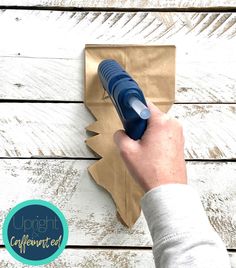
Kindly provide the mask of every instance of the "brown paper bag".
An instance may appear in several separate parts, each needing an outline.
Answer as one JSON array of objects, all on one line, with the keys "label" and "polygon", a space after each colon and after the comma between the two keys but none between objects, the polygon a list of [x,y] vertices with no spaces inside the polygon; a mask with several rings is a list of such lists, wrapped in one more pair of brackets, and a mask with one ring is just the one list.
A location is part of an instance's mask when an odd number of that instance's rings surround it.
[{"label": "brown paper bag", "polygon": [[117,209],[118,217],[122,223],[129,227],[135,223],[140,214],[140,200],[144,193],[137,183],[133,180],[125,166],[113,141],[113,133],[117,130],[123,128],[117,113],[110,99],[100,83],[97,73],[98,64],[104,59],[113,59],[118,61],[140,86],[144,93],[145,97],[157,105],[161,110],[166,112],[174,102],[175,74],[175,46],[151,46],[129,45],[86,45],[85,52],[85,103],[88,108],[95,117],[97,121],[87,127],[86,129],[98,134],[86,140],[87,145],[99,155],[102,157],[99,161],[89,167],[89,171],[95,181],[110,193],[115,203]]}]

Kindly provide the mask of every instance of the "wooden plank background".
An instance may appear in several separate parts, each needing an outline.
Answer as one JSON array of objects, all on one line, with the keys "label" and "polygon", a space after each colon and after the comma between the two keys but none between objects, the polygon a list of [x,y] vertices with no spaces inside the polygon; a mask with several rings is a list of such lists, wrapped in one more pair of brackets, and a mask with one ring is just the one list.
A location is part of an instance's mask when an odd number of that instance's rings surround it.
[{"label": "wooden plank background", "polygon": [[178,13],[134,12],[64,12],[13,10],[1,10],[0,15],[0,25],[8,25],[0,28],[1,41],[0,46],[0,95],[2,99],[44,100],[83,101],[83,50],[85,43],[123,43],[170,44],[177,45],[177,57],[176,61],[177,75],[176,102],[199,102],[235,102],[236,98],[235,82],[236,71],[233,67],[236,62],[236,56],[234,52],[236,29],[236,14],[232,13]]},{"label": "wooden plank background", "polygon": [[[103,268],[106,267],[125,268],[123,267],[136,268],[155,268],[155,267],[151,250],[110,250],[98,249],[94,250],[88,249],[66,249],[59,257],[57,260],[50,264],[41,266],[47,268],[75,267]],[[33,268],[36,266],[23,265],[11,258],[10,260],[8,252],[5,249],[1,249],[1,258],[0,263],[1,267],[8,268],[16,267],[21,268],[26,268],[30,267]],[[236,268],[236,254],[230,253],[229,255],[230,257],[232,268]]]},{"label": "wooden plank background", "polygon": [[[70,157],[89,158],[94,157],[94,153],[89,149],[85,143],[85,138],[92,134],[86,132],[85,127],[95,120],[93,118],[83,103],[9,103],[5,102],[0,104],[0,120],[1,124],[0,135],[0,157]],[[236,108],[236,104],[175,104],[171,109],[169,114],[179,119],[182,123],[184,127],[185,136],[185,155],[186,159],[235,159],[236,137],[236,129],[231,127],[235,123]]]},{"label": "wooden plank background", "polygon": [[[0,207],[0,227],[2,227],[3,221],[9,210],[17,203],[33,198],[47,200],[59,207],[65,215],[69,224],[69,238],[68,245],[100,246],[147,247],[151,247],[152,243],[146,223],[142,215],[132,229],[128,229],[121,224],[116,218],[116,214],[115,207],[109,194],[95,184],[87,172],[87,167],[96,160],[89,160],[29,159],[1,159],[0,166],[2,173],[0,180],[0,184],[4,195],[8,197],[1,200]],[[234,231],[236,227],[235,217],[236,203],[236,166],[235,162],[195,162],[189,161],[187,164],[189,179],[189,183],[196,188],[201,196],[202,202],[208,214],[210,222],[223,239],[229,249],[234,249],[236,246],[236,237]],[[0,245],[2,241],[0,238]]]},{"label": "wooden plank background", "polygon": [[138,0],[136,1],[128,0],[70,0],[18,0],[19,1],[13,0],[1,0],[0,5],[6,6],[43,7],[57,7],[61,8],[63,7],[68,8],[68,7],[91,8],[140,8],[144,9],[151,8],[202,8],[212,7],[214,8],[227,7],[236,7],[236,0],[216,0],[212,1],[210,0],[200,1],[178,0],[156,0],[158,1],[152,0]]},{"label": "wooden plank background", "polygon": [[[29,1],[9,1],[1,0],[0,5],[17,8],[0,10],[0,142],[0,167],[2,171],[0,182],[2,191],[7,198],[0,199],[0,232],[4,218],[14,205],[26,199],[39,198],[52,202],[62,210],[68,220],[70,233],[68,245],[77,248],[67,248],[57,260],[47,267],[95,267],[148,267],[154,267],[151,249],[152,243],[145,220],[142,215],[132,230],[127,229],[118,222],[114,205],[108,193],[94,183],[87,172],[87,167],[98,158],[86,146],[84,141],[90,134],[83,129],[94,120],[83,104],[83,51],[85,43],[154,44],[174,44],[177,48],[176,69],[176,104],[170,109],[170,114],[180,119],[184,126],[186,139],[185,154],[190,184],[198,190],[211,224],[223,239],[228,249],[236,250],[236,184],[236,131],[235,124],[236,102],[236,55],[235,51],[236,39],[236,15],[232,12],[221,12],[235,7],[236,1],[144,1],[100,1],[49,1],[45,0]],[[0,248],[0,267],[25,267],[12,259],[4,248]],[[152,8],[174,8],[176,12],[148,12],[144,10]],[[183,9],[200,8],[203,12],[177,12]],[[236,267],[236,258],[234,253],[230,252],[232,267]],[[21,7],[44,8],[51,10],[25,10]],[[83,7],[83,11],[65,11],[73,7]],[[116,11],[112,8],[127,8],[129,12]],[[212,8],[213,12],[204,13],[204,8]],[[143,12],[132,11],[133,8],[142,8]],[[54,12],[54,8],[63,10]],[[0,246],[2,241],[0,233]]]},{"label": "wooden plank background", "polygon": [[[83,61],[75,59],[64,59],[28,57],[0,56],[0,99],[7,100],[23,100],[68,101],[83,101]],[[235,52],[230,56],[226,57],[231,61],[221,61],[212,55],[207,63],[202,56],[194,61],[188,60],[186,56],[177,58],[176,83],[176,103],[214,103],[235,102],[236,98],[236,89],[235,85],[236,79],[236,70],[230,67],[236,64]],[[177,45],[177,52],[179,55],[181,49]],[[223,53],[220,48],[216,53]],[[186,54],[189,52],[186,49]]]}]

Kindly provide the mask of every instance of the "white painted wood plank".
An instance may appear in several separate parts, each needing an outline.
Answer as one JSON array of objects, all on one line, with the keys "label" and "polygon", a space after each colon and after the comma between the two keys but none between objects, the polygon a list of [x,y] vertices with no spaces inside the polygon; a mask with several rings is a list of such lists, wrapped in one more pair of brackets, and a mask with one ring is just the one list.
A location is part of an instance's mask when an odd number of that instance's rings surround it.
[{"label": "white painted wood plank", "polygon": [[235,159],[236,151],[236,138],[235,134],[236,129],[235,124],[235,105],[173,105],[169,114],[174,117],[178,118],[183,125],[185,137],[185,157],[188,159],[195,159],[196,156],[199,159],[227,159],[229,154],[231,159]]},{"label": "white painted wood plank", "polygon": [[217,56],[220,61],[229,62],[236,57],[234,51],[236,39],[236,13],[195,13],[153,12],[78,12],[46,11],[18,10],[0,10],[0,25],[4,25],[0,30],[1,41],[0,46],[0,56],[20,56],[59,58],[82,58],[84,45],[85,43],[109,44],[172,44],[177,46],[177,59],[181,58],[182,63],[191,58],[191,61],[199,61],[199,57],[203,61],[214,61]]},{"label": "white painted wood plank", "polygon": [[0,57],[0,99],[27,100],[51,100],[74,101],[83,101],[83,64],[81,60],[63,59],[26,58],[20,57]]},{"label": "white painted wood plank", "polygon": [[[127,267],[154,268],[155,266],[153,259],[152,250],[113,250],[79,249],[66,249],[57,259],[50,264],[40,266],[49,268],[51,267],[55,268],[68,267],[105,267],[121,267],[119,268]],[[24,265],[20,263],[13,259],[5,249],[0,249],[1,258],[0,263],[1,267],[7,267],[5,268],[13,267],[17,267],[21,268],[26,267],[33,267],[35,266]]]},{"label": "white painted wood plank", "polygon": [[140,8],[144,9],[149,8],[180,8],[203,7],[235,7],[236,5],[235,0],[216,0],[212,1],[208,0],[204,1],[174,0],[157,0],[159,1],[150,0],[146,1],[142,0],[135,1],[129,0],[88,0],[63,0],[65,1],[57,0],[1,0],[0,5],[12,6],[43,7],[65,7],[102,8]]},{"label": "white painted wood plank", "polygon": [[236,102],[236,71],[234,67],[236,63],[235,47],[236,43],[236,13],[167,13],[129,12],[125,13],[117,12],[60,12],[16,10],[1,10],[0,15],[0,25],[4,25],[0,30],[1,39],[0,46],[0,99],[64,100],[79,101],[83,100],[83,63],[84,57],[83,52],[85,43],[113,43],[126,44],[130,43],[153,44],[173,44],[177,46],[176,66],[177,70],[177,93],[176,98],[177,102]]},{"label": "white painted wood plank", "polygon": [[[50,100],[73,101],[83,101],[83,96],[84,86],[83,82],[84,70],[84,61],[82,58],[78,59],[60,59],[38,58],[12,57],[0,57],[0,99],[29,100]],[[234,67],[236,64],[236,56],[228,62],[224,61],[213,55],[207,62],[201,56],[198,61],[192,61],[190,55],[188,59],[178,57],[176,65],[176,102],[200,102],[209,103],[230,102],[236,102],[236,70]]]},{"label": "white painted wood plank", "polygon": [[[107,267],[107,268],[111,267],[122,268],[126,267],[133,268],[155,268],[152,251],[150,250],[131,250],[127,249],[117,250],[108,249],[104,250],[100,249],[65,249],[61,255],[55,260],[51,263],[47,265],[43,265],[39,267],[52,268],[71,267],[75,268],[90,267],[96,267],[100,268]],[[6,250],[3,247],[0,251],[1,258],[0,263],[1,267],[8,268],[13,267],[24,268],[29,267],[34,268],[35,266],[24,265],[18,262],[12,258]],[[232,268],[236,268],[236,253],[229,253]]]},{"label": "white painted wood plank", "polygon": [[236,268],[236,253],[232,252],[230,253],[229,253],[231,264],[231,266],[232,268]]},{"label": "white painted wood plank", "polygon": [[[22,159],[2,159],[0,162],[0,170],[2,170],[0,180],[1,190],[7,198],[2,199],[0,203],[0,231],[1,233],[3,221],[10,209],[20,202],[33,198],[46,200],[51,202],[60,208],[63,212],[68,221],[69,227],[69,238],[68,245],[123,246],[140,246],[145,247],[152,246],[151,239],[146,222],[143,216],[140,217],[132,229],[128,229],[121,224],[117,219],[115,206],[109,194],[100,187],[92,180],[87,171],[87,167],[92,164],[94,160],[48,160],[36,159],[32,160]],[[189,182],[199,193],[211,223],[226,244],[229,249],[236,249],[236,237],[234,231],[236,227],[236,162],[187,162],[187,167]],[[2,245],[2,238],[0,233],[0,242]]]},{"label": "white painted wood plank", "polygon": [[[36,198],[47,200],[51,202],[60,208],[64,214],[69,224],[69,245],[115,245],[150,245],[150,238],[146,223],[143,216],[132,230],[127,229],[117,220],[115,206],[109,194],[95,183],[89,175],[87,171],[87,167],[94,162],[90,160],[80,160],[22,160],[11,159],[9,160],[0,160],[0,165],[3,173],[0,179],[4,194],[4,196],[9,196],[0,202],[0,225],[2,226],[3,220],[9,209],[17,203],[27,199]],[[1,242],[2,244],[2,238],[0,234]],[[0,229],[1,234],[2,228]]]},{"label": "white painted wood plank", "polygon": [[236,61],[228,62],[223,61],[216,56],[214,56],[215,60],[214,62],[209,62],[205,61],[200,57],[199,63],[196,61],[191,63],[189,62],[181,63],[181,59],[179,57],[176,63],[176,103],[181,102],[191,103],[192,102],[205,103],[209,102],[213,103],[236,102],[236,70],[233,66],[235,67]]},{"label": "white painted wood plank", "polygon": [[[92,123],[94,120],[92,116],[85,107],[84,104],[77,103],[0,103],[0,157],[95,157],[92,151],[86,146],[85,141],[92,133],[86,133],[85,127]],[[193,104],[179,105],[175,104],[170,111],[170,115],[179,118],[183,124],[185,132],[185,155],[187,159],[230,159],[236,157],[236,137],[235,118],[236,104],[230,104],[215,105]]]},{"label": "white painted wood plank", "polygon": [[[43,265],[39,267],[55,268],[70,267],[70,268],[89,267],[103,268],[104,267],[108,268],[111,267],[122,268],[126,267],[133,268],[155,268],[152,251],[150,250],[130,250],[122,249],[116,250],[108,249],[104,250],[100,249],[65,249],[61,255],[55,260],[51,263],[47,265]],[[0,251],[0,266],[6,268],[14,267],[23,268],[30,267],[32,268],[36,266],[23,265],[12,258],[6,250],[2,248]]]},{"label": "white painted wood plank", "polygon": [[211,223],[214,228],[219,234],[225,243],[228,248],[235,249],[236,243],[236,235],[235,231],[236,223],[236,162],[228,163],[216,163],[212,162],[210,163],[187,163],[188,178],[191,185],[196,189],[197,189],[201,197],[202,202]]},{"label": "white painted wood plank", "polygon": [[85,108],[83,104],[78,104],[36,103],[1,103],[0,108],[0,156],[4,156],[9,157],[13,156],[30,157],[36,156],[41,157],[45,156],[50,157],[64,157],[68,156],[75,157],[91,157],[93,155],[87,147],[84,140],[87,138],[85,127],[92,121],[92,116]]},{"label": "white painted wood plank", "polygon": [[[126,267],[133,268],[155,268],[152,251],[150,250],[126,250],[124,249],[120,250],[105,249],[107,250],[97,249],[66,249],[57,259],[50,264],[41,266],[39,267],[52,268],[71,267],[75,268],[90,267],[111,267],[122,268]],[[24,268],[29,267],[33,268],[35,266],[24,265],[20,263],[13,259],[5,249],[0,249],[0,253],[1,257],[0,263],[1,267],[8,268],[13,267]],[[236,268],[236,253],[229,253],[232,268]]]}]

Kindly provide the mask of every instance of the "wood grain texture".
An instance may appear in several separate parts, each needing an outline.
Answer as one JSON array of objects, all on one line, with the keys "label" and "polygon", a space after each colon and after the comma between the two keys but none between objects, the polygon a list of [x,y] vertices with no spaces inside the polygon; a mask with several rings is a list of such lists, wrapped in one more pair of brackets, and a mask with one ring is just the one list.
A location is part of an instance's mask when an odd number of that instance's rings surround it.
[{"label": "wood grain texture", "polygon": [[146,12],[78,12],[48,11],[16,10],[0,10],[0,25],[4,25],[0,30],[1,39],[0,50],[0,56],[21,56],[55,58],[73,58],[80,59],[83,55],[84,44],[88,43],[107,44],[167,44],[177,45],[177,60],[180,58],[182,62],[206,61],[213,62],[217,61],[228,62],[234,61],[236,57],[234,51],[236,39],[236,13],[202,13]]},{"label": "wood grain texture", "polygon": [[88,0],[90,1],[82,0],[63,0],[65,1],[57,0],[17,0],[19,1],[13,0],[1,0],[0,5],[12,6],[43,7],[65,7],[102,8],[140,8],[144,9],[149,8],[181,8],[202,7],[200,8],[209,7],[235,7],[236,5],[235,0],[219,0],[209,1],[211,0],[203,1],[176,0],[167,0],[169,1],[161,0],[156,1],[152,0],[147,1],[143,0],[134,1],[130,0]]},{"label": "wood grain texture", "polygon": [[8,99],[19,100],[45,100],[78,101],[83,101],[83,65],[81,60],[63,59],[23,58],[25,57],[0,57],[0,99],[4,100]]},{"label": "wood grain texture", "polygon": [[[93,268],[93,267],[100,268],[109,268],[113,267],[118,268],[122,268],[126,267],[133,268],[155,268],[152,251],[150,250],[124,250],[126,249],[118,250],[86,249],[65,249],[61,255],[54,261],[51,264],[39,266],[41,267],[50,268],[58,268],[65,267],[82,268],[86,267]],[[13,259],[5,249],[0,249],[0,253],[1,257],[0,263],[1,267],[8,268],[16,268],[14,267],[23,268],[29,267],[32,268],[36,266],[24,265],[20,263]],[[236,268],[236,253],[229,253],[232,268]]]},{"label": "wood grain texture", "polygon": [[[0,108],[0,157],[95,157],[94,153],[85,145],[85,139],[92,134],[86,132],[85,127],[92,123],[94,120],[83,104],[65,103],[1,103]],[[169,113],[171,116],[179,118],[184,127],[186,141],[185,144],[185,157],[188,159],[235,159],[236,155],[236,129],[234,128],[235,120],[236,104],[211,105],[195,104],[175,104],[171,109]]]},{"label": "wood grain texture", "polygon": [[[2,199],[0,203],[0,231],[1,233],[3,221],[10,209],[18,203],[32,198],[41,199],[51,202],[60,208],[64,214],[69,224],[69,238],[68,245],[122,246],[137,246],[148,247],[152,246],[151,239],[146,222],[142,214],[132,229],[127,229],[117,220],[115,207],[109,194],[100,187],[92,180],[87,171],[87,167],[92,164],[92,160],[50,160],[36,159],[32,160],[22,159],[2,159],[0,162],[0,169],[2,172],[0,179],[0,183],[2,191],[7,198]],[[236,249],[236,237],[234,231],[236,227],[236,163],[198,162],[187,162],[187,169],[190,184],[199,192],[201,199],[212,225],[222,238],[228,248],[231,249]],[[0,242],[2,245],[2,238],[0,233]]]},{"label": "wood grain texture", "polygon": [[[177,48],[177,101],[183,102],[220,101],[235,101],[235,78],[236,72],[234,67],[236,59],[235,53],[230,53],[235,45],[235,37],[231,34],[235,32],[235,14],[220,14],[214,13],[210,14],[168,13],[157,13],[81,12],[74,13],[68,12],[26,11],[17,11],[9,10],[1,13],[0,18],[0,24],[8,26],[0,28],[2,39],[0,46],[0,54],[5,57],[0,57],[0,97],[4,99],[25,99],[82,100],[83,80],[83,49],[85,43],[158,43],[175,44]],[[33,57],[72,57],[79,60],[25,58],[19,57],[18,54]],[[7,58],[6,55],[14,55],[18,57]],[[47,40],[46,44],[41,40]]]},{"label": "wood grain texture", "polygon": [[177,46],[177,53],[176,62],[177,76],[176,87],[177,91],[176,98],[177,102],[236,102],[236,71],[234,67],[236,63],[236,56],[233,52],[236,44],[236,14],[232,13],[167,13],[129,12],[125,13],[117,12],[77,12],[9,10],[0,10],[0,17],[0,31],[1,38],[0,49],[0,99],[60,100],[79,101],[83,100],[83,76],[84,70],[83,66],[84,58],[83,51],[85,43],[110,43],[127,44],[131,43],[152,44],[173,44]]},{"label": "wood grain texture", "polygon": [[[84,72],[83,59],[60,59],[38,58],[12,57],[0,57],[0,99],[5,100],[13,99],[14,100],[31,100],[76,101],[84,101],[84,85],[83,80]],[[207,62],[200,57],[198,61],[191,62],[191,55],[189,61],[181,62],[183,58],[179,57],[177,61],[176,72],[176,103],[183,102],[189,103],[194,102],[203,103],[217,103],[236,102],[236,70],[234,67],[236,63],[236,58],[233,53],[231,62],[221,61],[213,55]]]},{"label": "wood grain texture", "polygon": [[[56,260],[49,264],[40,266],[40,267],[51,268],[60,268],[64,267],[73,268],[82,268],[86,267],[91,268],[95,267],[98,268],[114,268],[112,267],[121,268],[127,267],[132,268],[155,268],[152,252],[151,250],[113,250],[91,249],[65,249],[63,252]],[[6,268],[24,268],[29,267],[33,268],[34,266],[24,265],[20,263],[13,259],[5,249],[0,249],[0,266]]]},{"label": "wood grain texture", "polygon": [[[235,73],[236,15],[232,13],[208,13],[88,12],[79,12],[16,10],[0,10],[0,36],[0,99],[69,100],[83,100],[83,49],[85,43],[110,43],[175,44],[177,48],[177,102],[235,102]],[[39,198],[53,202],[62,210],[68,220],[70,230],[69,245],[151,246],[151,240],[145,220],[142,215],[132,230],[124,228],[117,220],[114,205],[109,195],[94,183],[87,173],[87,168],[93,160],[53,160],[1,159],[0,166],[3,174],[0,179],[0,184],[6,197],[0,204],[0,226],[11,207],[26,199]],[[83,129],[94,120],[82,104],[58,104],[0,103],[0,157],[94,157],[93,153],[85,146],[84,141],[89,134]],[[183,122],[186,134],[186,145],[185,156],[189,159],[236,159],[235,105],[203,105],[175,105],[170,112]],[[199,192],[211,223],[229,248],[236,249],[236,239],[235,235],[236,221],[235,193],[236,171],[235,163],[188,162],[188,171],[190,182]],[[77,250],[65,250],[60,260],[47,267],[81,267],[95,264],[100,261],[103,267],[104,263],[111,267],[118,263],[117,267],[130,266],[130,260],[135,267],[153,267],[151,251],[109,250]],[[8,2],[8,5],[46,5],[56,6],[85,4],[85,1],[50,1],[17,1]],[[15,261],[3,254],[1,254],[0,267],[16,267]],[[221,6],[229,6],[229,1],[218,2]],[[213,5],[208,0],[200,5]],[[127,1],[122,7],[129,7],[131,2]],[[231,253],[231,259],[235,265],[235,256]],[[176,5],[177,1],[167,2]],[[3,6],[7,1],[0,1]],[[140,6],[143,2],[135,2]]]}]

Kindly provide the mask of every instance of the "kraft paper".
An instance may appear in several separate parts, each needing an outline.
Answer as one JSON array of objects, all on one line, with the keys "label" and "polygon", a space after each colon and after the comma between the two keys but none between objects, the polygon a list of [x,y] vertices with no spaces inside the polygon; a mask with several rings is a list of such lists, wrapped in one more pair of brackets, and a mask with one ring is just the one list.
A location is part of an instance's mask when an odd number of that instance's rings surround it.
[{"label": "kraft paper", "polygon": [[117,130],[123,128],[117,113],[110,99],[100,83],[97,73],[98,64],[104,59],[112,59],[117,60],[136,81],[144,93],[145,97],[158,106],[163,111],[167,112],[174,102],[175,82],[175,46],[151,46],[129,45],[86,45],[85,50],[85,104],[97,120],[86,128],[87,130],[97,134],[86,140],[87,145],[102,158],[88,168],[89,172],[98,185],[100,185],[110,193],[116,205],[118,219],[128,227],[132,227],[141,213],[140,200],[144,193],[143,191],[130,175],[123,162],[113,141],[113,133]]}]

